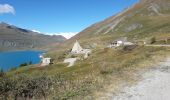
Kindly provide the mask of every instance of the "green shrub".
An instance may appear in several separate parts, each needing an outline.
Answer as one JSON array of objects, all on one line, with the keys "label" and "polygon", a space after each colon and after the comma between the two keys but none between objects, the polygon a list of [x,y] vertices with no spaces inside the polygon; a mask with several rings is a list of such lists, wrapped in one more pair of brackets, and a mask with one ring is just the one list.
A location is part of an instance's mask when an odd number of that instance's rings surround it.
[{"label": "green shrub", "polygon": [[27,63],[23,63],[22,65],[21,63],[19,67],[23,67],[29,65]]},{"label": "green shrub", "polygon": [[52,82],[51,78],[50,78],[45,75],[33,77],[29,77],[23,74],[20,75],[12,77],[8,78],[10,77],[4,77],[0,78],[0,100],[2,99],[3,100],[7,100],[11,98],[17,100],[18,98],[23,99],[43,99],[41,98],[47,99],[47,97],[50,93],[51,88],[52,84]]},{"label": "green shrub", "polygon": [[14,67],[13,67],[9,70],[12,71],[14,71],[18,68]]},{"label": "green shrub", "polygon": [[71,58],[76,58],[78,56],[74,55],[71,55]]},{"label": "green shrub", "polygon": [[29,65],[32,65],[32,61],[31,62],[30,60]]},{"label": "green shrub", "polygon": [[156,42],[156,38],[154,37],[152,37],[150,43],[153,44]]},{"label": "green shrub", "polygon": [[4,73],[3,69],[1,67],[0,72],[0,73]]},{"label": "green shrub", "polygon": [[3,69],[0,69],[0,77],[3,77],[5,73],[4,73]]},{"label": "green shrub", "polygon": [[60,55],[58,58],[58,60],[62,60],[66,57],[64,55]]}]

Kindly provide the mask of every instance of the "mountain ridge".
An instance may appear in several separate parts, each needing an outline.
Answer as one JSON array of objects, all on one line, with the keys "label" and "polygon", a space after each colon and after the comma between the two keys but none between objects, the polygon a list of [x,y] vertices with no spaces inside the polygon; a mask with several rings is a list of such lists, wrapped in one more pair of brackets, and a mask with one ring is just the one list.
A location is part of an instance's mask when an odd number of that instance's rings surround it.
[{"label": "mountain ridge", "polygon": [[79,33],[70,39],[66,41],[65,45],[69,45],[76,41],[77,40],[81,41],[86,44],[88,44],[91,42],[98,42],[98,44],[105,42],[107,43],[112,41],[116,38],[121,37],[127,37],[132,40],[136,39],[140,40],[140,39],[144,40],[146,38],[158,37],[159,38],[160,33],[162,37],[163,36],[167,36],[170,32],[170,29],[168,28],[170,25],[170,19],[169,21],[170,15],[170,1],[168,0],[140,0],[139,2],[125,10],[102,21],[94,24],[90,26],[83,30]]},{"label": "mountain ridge", "polygon": [[29,30],[17,27],[18,26],[11,25],[4,22],[1,22],[0,25],[0,51],[4,51],[9,50],[7,51],[15,50],[30,49],[47,48],[45,47],[50,48],[50,45],[61,43],[65,41],[66,39],[66,38],[60,35],[52,35],[54,36],[49,35],[45,35],[41,33],[30,31],[32,30]]}]

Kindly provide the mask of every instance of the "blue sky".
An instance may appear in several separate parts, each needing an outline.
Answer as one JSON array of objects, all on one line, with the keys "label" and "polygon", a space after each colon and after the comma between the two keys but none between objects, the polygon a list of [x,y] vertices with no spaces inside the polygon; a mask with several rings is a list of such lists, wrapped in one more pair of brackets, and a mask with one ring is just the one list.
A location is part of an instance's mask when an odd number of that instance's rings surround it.
[{"label": "blue sky", "polygon": [[[128,7],[129,7],[139,1],[137,0],[0,0],[0,21],[6,22],[20,27],[33,30],[37,30],[44,33],[59,33],[63,34],[67,33],[70,34],[81,31],[92,24],[93,24],[120,12]],[[5,4],[6,4],[6,8],[11,8],[4,11],[1,11],[5,9],[2,9]]]}]

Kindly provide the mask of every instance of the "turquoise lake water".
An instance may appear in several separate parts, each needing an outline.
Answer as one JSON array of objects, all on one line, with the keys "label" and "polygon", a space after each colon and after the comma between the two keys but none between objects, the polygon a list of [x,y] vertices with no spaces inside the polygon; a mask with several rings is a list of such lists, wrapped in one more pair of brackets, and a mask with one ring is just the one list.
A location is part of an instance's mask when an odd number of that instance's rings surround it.
[{"label": "turquoise lake water", "polygon": [[16,68],[19,67],[20,64],[27,63],[31,62],[32,64],[36,64],[40,63],[41,60],[39,56],[44,52],[40,51],[15,51],[13,52],[0,52],[0,68],[4,70],[5,71],[7,71],[14,67]]}]

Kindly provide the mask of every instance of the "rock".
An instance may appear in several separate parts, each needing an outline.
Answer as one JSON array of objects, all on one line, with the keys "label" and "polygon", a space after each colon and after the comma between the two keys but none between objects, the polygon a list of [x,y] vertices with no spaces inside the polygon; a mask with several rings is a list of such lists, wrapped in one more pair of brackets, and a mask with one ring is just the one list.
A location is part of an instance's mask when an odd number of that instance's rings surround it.
[{"label": "rock", "polygon": [[129,32],[134,30],[137,29],[142,28],[144,26],[142,24],[136,23],[131,25],[125,29],[125,32]]}]

